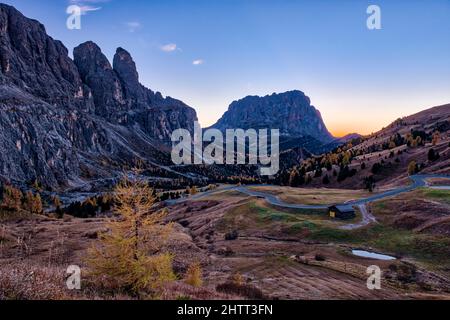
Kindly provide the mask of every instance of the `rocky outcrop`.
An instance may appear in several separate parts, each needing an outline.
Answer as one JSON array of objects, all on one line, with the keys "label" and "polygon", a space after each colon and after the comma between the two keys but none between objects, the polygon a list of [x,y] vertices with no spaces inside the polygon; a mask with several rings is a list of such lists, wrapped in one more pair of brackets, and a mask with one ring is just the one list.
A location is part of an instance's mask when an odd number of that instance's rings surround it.
[{"label": "rocky outcrop", "polygon": [[254,96],[249,96],[241,100],[233,102],[230,106],[228,110],[223,116],[213,127],[222,130],[239,128],[246,129],[279,129],[282,135],[288,137],[311,137],[322,143],[330,142],[333,138],[327,129],[322,119],[320,112],[312,106],[309,98],[302,91],[291,91],[285,93],[269,95],[264,97]]},{"label": "rocky outcrop", "polygon": [[0,3],[0,58],[2,83],[6,82],[14,85],[28,93],[50,104],[56,104],[66,107],[76,107],[88,109],[92,104],[89,98],[89,90],[82,82],[76,66],[68,55],[68,51],[61,42],[54,40],[46,34],[44,26],[37,21],[25,18],[21,13],[12,7]]},{"label": "rocky outcrop", "polygon": [[178,100],[169,97],[165,98],[159,93],[154,92],[140,84],[136,66],[130,54],[122,48],[118,48],[114,58],[113,68],[107,59],[96,44],[92,42],[86,42],[74,49],[74,61],[79,70],[82,80],[91,88],[95,107],[95,113],[111,122],[128,126],[139,124],[142,131],[151,137],[169,143],[171,134],[176,128],[185,128],[193,132],[193,124],[197,119],[195,110]]},{"label": "rocky outcrop", "polygon": [[136,66],[130,54],[122,48],[118,49],[112,65],[94,42],[87,42],[74,49],[74,60],[70,59],[67,50],[62,43],[53,39],[46,34],[44,26],[38,22],[27,18],[11,6],[0,4],[0,179],[22,184],[31,183],[35,180],[50,188],[79,186],[95,179],[106,178],[134,163],[138,159],[151,166],[170,165],[167,145],[173,130],[180,128],[192,129],[197,118],[194,110],[178,100],[155,93],[140,84]]},{"label": "rocky outcrop", "polygon": [[126,50],[122,48],[118,48],[114,57],[113,63],[113,67],[120,79],[124,89],[125,97],[133,103],[137,105],[143,105],[149,101],[147,95],[151,92],[141,85],[139,81],[139,75],[136,68],[136,65],[131,56]]}]

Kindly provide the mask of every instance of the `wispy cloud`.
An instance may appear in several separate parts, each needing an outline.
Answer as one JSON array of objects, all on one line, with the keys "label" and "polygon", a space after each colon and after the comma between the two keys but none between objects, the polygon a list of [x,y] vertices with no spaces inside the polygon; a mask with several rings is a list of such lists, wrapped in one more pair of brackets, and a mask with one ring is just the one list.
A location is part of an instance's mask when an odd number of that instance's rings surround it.
[{"label": "wispy cloud", "polygon": [[128,29],[128,31],[133,33],[134,32],[142,28],[142,24],[140,22],[136,21],[132,21],[125,23],[125,24]]},{"label": "wispy cloud", "polygon": [[204,64],[204,60],[200,59],[196,59],[198,60],[195,60],[191,63],[196,66]]},{"label": "wispy cloud", "polygon": [[172,52],[177,50],[178,49],[176,44],[174,43],[168,43],[170,44],[163,45],[159,48],[163,51],[166,52]]},{"label": "wispy cloud", "polygon": [[87,14],[89,12],[97,11],[102,9],[102,7],[95,7],[87,5],[82,5],[84,6],[80,6],[81,12],[83,14]]},{"label": "wispy cloud", "polygon": [[84,15],[90,12],[97,11],[102,9],[103,8],[99,6],[95,6],[92,4],[106,3],[111,1],[109,0],[69,0],[70,4],[79,6],[82,14]]},{"label": "wispy cloud", "polygon": [[95,4],[98,3],[106,3],[112,1],[110,0],[70,0],[68,1],[72,4],[76,4],[91,3]]}]

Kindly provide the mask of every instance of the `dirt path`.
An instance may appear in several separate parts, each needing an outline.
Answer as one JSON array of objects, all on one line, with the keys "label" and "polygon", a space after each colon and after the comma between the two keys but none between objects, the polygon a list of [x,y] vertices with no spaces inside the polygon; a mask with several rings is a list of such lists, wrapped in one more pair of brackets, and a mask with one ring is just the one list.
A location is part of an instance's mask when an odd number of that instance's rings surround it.
[{"label": "dirt path", "polygon": [[360,228],[365,226],[373,222],[376,222],[376,218],[373,215],[367,208],[368,207],[364,204],[359,204],[358,207],[360,211],[362,216],[362,220],[358,223],[350,224],[339,227],[339,229],[346,230],[352,230]]}]

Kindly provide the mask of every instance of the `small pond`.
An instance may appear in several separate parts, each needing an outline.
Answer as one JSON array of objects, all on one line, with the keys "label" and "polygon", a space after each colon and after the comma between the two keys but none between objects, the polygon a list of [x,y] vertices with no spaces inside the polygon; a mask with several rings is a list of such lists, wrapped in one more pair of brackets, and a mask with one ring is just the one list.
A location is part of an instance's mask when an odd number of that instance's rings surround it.
[{"label": "small pond", "polygon": [[387,261],[392,260],[396,260],[396,258],[392,256],[367,251],[363,250],[352,250],[352,254],[361,257],[374,259],[381,260],[385,260]]}]

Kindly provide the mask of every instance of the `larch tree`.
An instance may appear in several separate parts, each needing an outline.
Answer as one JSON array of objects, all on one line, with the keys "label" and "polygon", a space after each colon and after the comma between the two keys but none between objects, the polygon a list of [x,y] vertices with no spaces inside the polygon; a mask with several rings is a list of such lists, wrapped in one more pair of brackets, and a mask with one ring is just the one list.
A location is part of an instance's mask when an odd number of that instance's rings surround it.
[{"label": "larch tree", "polygon": [[156,200],[152,189],[148,186],[147,182],[136,179],[125,178],[116,186],[114,194],[115,205],[114,209],[115,217],[110,219],[107,224],[109,232],[100,235],[100,243],[90,249],[87,261],[91,274],[105,279],[115,287],[136,294],[141,298],[141,294],[156,294],[164,283],[175,279],[172,267],[172,255],[162,250],[166,240],[172,231],[172,223],[163,223],[168,210],[155,210],[154,206]]},{"label": "larch tree", "polygon": [[22,199],[23,195],[21,191],[13,186],[8,186],[8,185],[4,187],[3,196],[2,207],[8,210],[17,211],[21,210],[22,203]]},{"label": "larch tree", "polygon": [[407,170],[409,175],[414,175],[417,171],[417,165],[415,161],[411,161],[408,166],[408,169]]},{"label": "larch tree", "polygon": [[26,209],[32,214],[40,214],[43,212],[43,208],[42,201],[40,194],[33,195],[32,191],[27,191],[25,197],[25,201]]},{"label": "larch tree", "polygon": [[193,186],[188,189],[188,193],[191,195],[196,195],[198,192],[198,190],[196,186],[195,185]]},{"label": "larch tree", "polygon": [[432,138],[432,142],[433,146],[435,146],[439,143],[440,139],[440,135],[439,131],[437,131],[433,134]]}]

